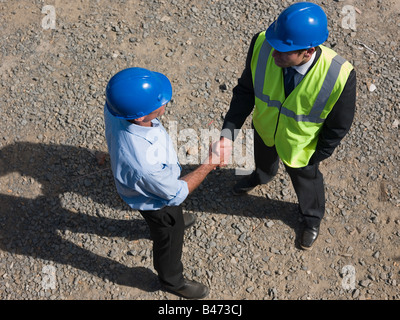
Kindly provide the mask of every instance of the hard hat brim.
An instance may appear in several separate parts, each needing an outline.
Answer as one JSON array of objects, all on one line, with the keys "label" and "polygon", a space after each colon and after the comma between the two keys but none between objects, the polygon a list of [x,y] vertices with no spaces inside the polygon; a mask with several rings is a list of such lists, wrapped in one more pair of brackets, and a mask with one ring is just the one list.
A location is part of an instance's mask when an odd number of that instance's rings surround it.
[{"label": "hard hat brim", "polygon": [[163,89],[160,94],[160,103],[159,107],[155,108],[153,111],[166,104],[171,100],[172,96],[172,86],[170,81],[168,78],[168,77],[161,73],[156,72],[152,71],[159,77],[161,84],[161,86]]}]

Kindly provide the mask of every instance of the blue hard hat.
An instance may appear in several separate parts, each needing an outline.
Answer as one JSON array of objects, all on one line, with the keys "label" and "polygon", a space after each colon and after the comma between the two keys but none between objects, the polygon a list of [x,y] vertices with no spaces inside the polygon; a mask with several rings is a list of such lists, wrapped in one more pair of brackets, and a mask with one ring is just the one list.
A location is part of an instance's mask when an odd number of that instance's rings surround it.
[{"label": "blue hard hat", "polygon": [[119,118],[131,120],[147,115],[169,102],[172,97],[172,87],[168,78],[163,74],[142,68],[135,67],[125,69],[114,75],[109,81],[106,88],[106,105],[111,114]]},{"label": "blue hard hat", "polygon": [[285,52],[303,49],[306,49],[320,45],[327,40],[329,32],[327,26],[327,16],[321,7],[316,4],[309,2],[300,2],[292,5],[285,9],[273,23],[269,27],[266,32],[266,39],[274,49],[281,52]]}]

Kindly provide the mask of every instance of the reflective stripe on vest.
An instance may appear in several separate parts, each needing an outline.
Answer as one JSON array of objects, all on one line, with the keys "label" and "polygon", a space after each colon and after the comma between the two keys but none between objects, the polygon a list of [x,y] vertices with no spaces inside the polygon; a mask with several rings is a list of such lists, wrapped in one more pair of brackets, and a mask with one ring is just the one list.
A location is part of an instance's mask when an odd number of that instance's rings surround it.
[{"label": "reflective stripe on vest", "polygon": [[293,111],[283,107],[281,102],[277,100],[270,100],[269,96],[263,93],[264,82],[267,62],[272,48],[266,39],[262,45],[258,59],[255,75],[254,88],[255,96],[262,101],[266,103],[270,107],[281,108],[280,113],[292,118],[298,121],[318,123],[322,123],[325,119],[321,119],[321,114],[329,98],[338,77],[341,67],[346,61],[345,59],[338,55],[334,57],[328,71],[326,78],[310,112],[308,115],[296,115]]}]

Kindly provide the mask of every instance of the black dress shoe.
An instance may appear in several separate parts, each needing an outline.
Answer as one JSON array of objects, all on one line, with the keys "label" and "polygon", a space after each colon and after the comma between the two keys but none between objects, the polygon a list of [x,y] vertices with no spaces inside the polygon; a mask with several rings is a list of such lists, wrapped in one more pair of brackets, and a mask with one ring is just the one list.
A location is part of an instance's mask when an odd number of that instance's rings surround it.
[{"label": "black dress shoe", "polygon": [[302,249],[307,250],[311,250],[311,249],[319,234],[319,226],[317,227],[305,227],[302,234],[301,239],[300,245]]},{"label": "black dress shoe", "polygon": [[185,213],[184,215],[183,213],[184,223],[184,228],[186,229],[194,225],[196,221],[196,216],[194,214],[190,213]]},{"label": "black dress shoe", "polygon": [[184,285],[176,289],[176,288],[163,284],[164,289],[169,292],[178,296],[188,299],[200,299],[204,298],[208,295],[209,291],[208,287],[202,284],[195,281],[185,279],[184,281]]},{"label": "black dress shoe", "polygon": [[236,195],[240,195],[245,194],[253,189],[258,185],[260,184],[260,180],[255,170],[253,173],[241,179],[233,188],[233,194]]}]

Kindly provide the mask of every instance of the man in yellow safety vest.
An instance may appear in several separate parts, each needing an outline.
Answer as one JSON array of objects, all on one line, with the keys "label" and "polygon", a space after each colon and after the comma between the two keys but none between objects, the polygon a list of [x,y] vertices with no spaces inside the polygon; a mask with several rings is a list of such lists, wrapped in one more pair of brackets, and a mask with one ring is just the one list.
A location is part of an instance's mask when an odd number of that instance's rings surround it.
[{"label": "man in yellow safety vest", "polygon": [[354,117],[356,94],[356,74],[352,65],[329,48],[322,45],[328,38],[327,17],[320,6],[309,2],[298,2],[285,9],[266,31],[256,34],[252,39],[243,73],[234,89],[230,107],[224,121],[221,137],[221,146],[230,145],[246,119],[254,109],[252,123],[254,130],[254,154],[256,167],[252,174],[243,178],[234,186],[233,191],[236,195],[245,194],[258,185],[267,183],[277,174],[280,158],[290,177],[299,201],[299,209],[304,219],[305,224],[300,240],[300,247],[306,250],[311,249],[319,233],[320,224],[325,212],[325,198],[323,177],[318,167],[319,162],[329,157],[349,130]]}]

